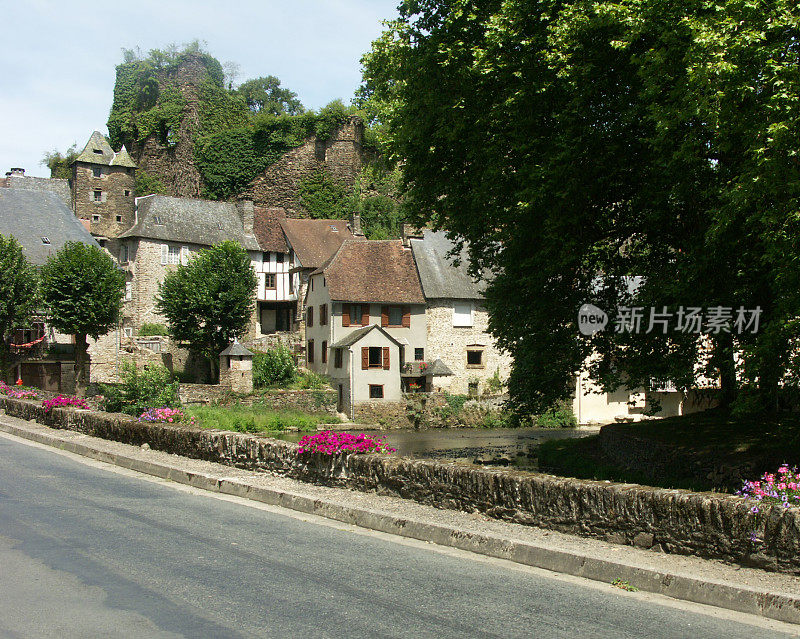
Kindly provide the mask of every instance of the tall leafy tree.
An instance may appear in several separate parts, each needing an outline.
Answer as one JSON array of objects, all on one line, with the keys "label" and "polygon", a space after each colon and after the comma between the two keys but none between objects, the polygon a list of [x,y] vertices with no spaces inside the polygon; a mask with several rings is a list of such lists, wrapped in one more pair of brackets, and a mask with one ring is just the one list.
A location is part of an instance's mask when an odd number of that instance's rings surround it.
[{"label": "tall leafy tree", "polygon": [[21,246],[14,237],[0,235],[0,379],[8,380],[10,372],[9,368],[12,362],[11,344],[15,330],[26,326],[37,309],[38,275],[35,269],[25,258]]},{"label": "tall leafy tree", "polygon": [[304,108],[296,93],[280,85],[280,80],[274,76],[267,76],[249,80],[241,84],[237,89],[238,93],[244,98],[248,106],[253,113],[267,113],[275,115],[287,114],[296,115],[304,112]]},{"label": "tall leafy tree", "polygon": [[208,361],[211,378],[217,378],[219,353],[227,347],[234,338],[243,337],[248,328],[254,307],[257,278],[247,251],[236,242],[226,241],[212,248],[202,251],[187,264],[166,275],[160,286],[156,309],[167,319],[171,336],[177,340],[187,344],[192,352]]},{"label": "tall leafy tree", "polygon": [[41,269],[41,289],[43,300],[49,315],[49,322],[60,332],[74,336],[76,348],[76,394],[84,397],[88,383],[88,337],[96,339],[117,325],[124,293],[125,276],[108,254],[98,247],[79,242],[68,242],[54,255],[50,257]]},{"label": "tall leafy tree", "polygon": [[[688,388],[702,370],[720,379],[728,403],[743,382],[758,386],[765,406],[773,406],[779,381],[788,371],[800,313],[798,242],[800,178],[796,141],[800,126],[799,42],[800,7],[785,0],[770,3],[648,0],[600,1],[489,0],[481,3],[407,0],[400,5],[400,15],[362,60],[365,78],[360,97],[371,104],[393,153],[404,162],[409,209],[469,242],[474,268],[491,267],[498,275],[487,291],[492,333],[516,358],[509,386],[519,409],[538,411],[572,392],[573,375],[593,352],[592,371],[609,389],[621,383],[648,384],[650,377],[669,377]],[[689,333],[616,334],[609,330],[584,338],[576,328],[578,307],[591,300],[607,310],[631,303],[677,310],[679,306],[762,307],[760,332],[740,335],[707,332],[705,340]],[[646,277],[634,296],[625,276]],[[737,372],[736,352],[744,356]]]}]

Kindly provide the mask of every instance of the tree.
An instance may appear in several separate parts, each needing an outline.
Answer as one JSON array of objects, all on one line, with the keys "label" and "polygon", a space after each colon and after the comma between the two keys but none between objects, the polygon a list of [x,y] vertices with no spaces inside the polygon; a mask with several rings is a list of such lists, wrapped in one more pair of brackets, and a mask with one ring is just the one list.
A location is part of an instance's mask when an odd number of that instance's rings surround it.
[{"label": "tree", "polygon": [[[788,372],[800,314],[800,263],[797,259],[800,170],[795,142],[800,129],[798,66],[800,51],[800,7],[790,2],[759,3],[694,1],[540,2],[533,0],[495,0],[481,3],[407,0],[400,5],[400,15],[362,60],[365,81],[359,96],[372,106],[392,153],[403,162],[409,210],[469,243],[473,269],[491,268],[497,275],[487,291],[491,333],[515,358],[509,388],[518,409],[539,412],[571,393],[574,375],[591,353],[597,353],[590,370],[607,387],[649,384],[651,377],[673,378],[685,389],[694,383],[701,366],[721,381],[726,401],[732,402],[743,384],[759,388],[763,406],[774,407],[779,380]],[[577,308],[589,301],[612,312],[624,304],[666,306],[673,313],[680,306],[762,308],[761,330],[754,334],[706,333],[707,340],[680,333],[617,334],[610,329],[585,338],[577,329]],[[627,285],[628,275],[646,278],[635,294]],[[702,344],[711,344],[712,358],[704,364]],[[735,352],[744,362],[737,375]]]},{"label": "tree", "polygon": [[73,143],[63,154],[56,149],[45,153],[41,163],[43,166],[47,166],[51,172],[51,178],[68,179],[72,179],[72,170],[71,165],[80,153],[76,143]]},{"label": "tree", "polygon": [[0,235],[0,379],[9,380],[11,358],[11,344],[15,330],[26,326],[32,315],[37,309],[38,276],[36,270],[26,259],[21,246],[14,237]]},{"label": "tree", "polygon": [[304,112],[304,108],[296,93],[280,86],[280,80],[274,76],[267,76],[249,80],[243,83],[238,87],[237,91],[245,100],[252,113],[269,113],[275,115],[287,114],[296,115]]},{"label": "tree", "polygon": [[166,275],[160,286],[157,301],[157,309],[167,320],[171,337],[187,344],[192,352],[208,361],[211,379],[216,379],[219,353],[235,338],[243,337],[248,328],[255,303],[257,279],[247,251],[235,242],[227,241],[212,248],[202,251],[187,264]]},{"label": "tree", "polygon": [[79,242],[67,242],[62,249],[48,259],[40,272],[42,297],[49,314],[49,322],[60,332],[74,336],[76,361],[75,368],[76,395],[84,397],[88,383],[88,350],[87,336],[96,339],[117,325],[125,286],[125,276],[110,256],[99,247]]}]

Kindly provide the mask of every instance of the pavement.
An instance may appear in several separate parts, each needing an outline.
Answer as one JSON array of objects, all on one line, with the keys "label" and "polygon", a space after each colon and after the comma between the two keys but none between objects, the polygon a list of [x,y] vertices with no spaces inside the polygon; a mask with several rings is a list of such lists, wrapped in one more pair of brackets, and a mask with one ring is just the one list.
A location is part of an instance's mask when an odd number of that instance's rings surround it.
[{"label": "pavement", "polygon": [[[737,623],[755,619],[761,629],[800,634],[800,628],[782,623],[800,624],[800,577],[761,571],[699,558],[666,554],[489,519],[481,515],[437,509],[399,498],[314,485],[264,473],[258,473],[95,438],[69,431],[57,430],[0,414],[0,430],[8,434],[2,439],[35,442],[168,481],[165,485],[182,484],[230,498],[256,502],[342,523],[360,534],[372,531],[423,542],[429,548],[448,552],[465,551],[464,556],[494,558],[510,565],[533,567],[554,579],[556,573],[578,577],[582,585],[593,579],[602,590],[627,597],[656,596],[659,606],[675,600],[701,604],[702,615],[738,615]],[[609,585],[616,580],[628,583],[641,592],[624,592]],[[736,636],[728,632],[690,632],[691,636]],[[660,623],[652,636],[689,636],[685,634],[659,634]],[[606,636],[641,636],[620,631]],[[5,489],[0,485],[0,498]]]}]

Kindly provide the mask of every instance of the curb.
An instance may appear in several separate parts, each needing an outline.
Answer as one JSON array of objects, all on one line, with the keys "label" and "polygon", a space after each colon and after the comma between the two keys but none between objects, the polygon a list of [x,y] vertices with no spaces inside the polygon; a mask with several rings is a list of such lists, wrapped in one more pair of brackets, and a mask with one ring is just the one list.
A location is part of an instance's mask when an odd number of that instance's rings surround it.
[{"label": "curb", "polygon": [[708,605],[788,623],[800,624],[800,594],[776,593],[718,582],[701,580],[687,575],[660,571],[651,568],[574,553],[492,535],[470,533],[454,527],[405,518],[280,490],[254,486],[247,482],[218,475],[183,470],[177,466],[143,460],[130,456],[107,452],[88,444],[72,441],[47,432],[37,432],[0,422],[0,431],[96,460],[197,488],[234,496],[319,516],[373,530],[454,548],[568,575],[609,583],[616,579],[635,583],[640,590],[690,602]]}]

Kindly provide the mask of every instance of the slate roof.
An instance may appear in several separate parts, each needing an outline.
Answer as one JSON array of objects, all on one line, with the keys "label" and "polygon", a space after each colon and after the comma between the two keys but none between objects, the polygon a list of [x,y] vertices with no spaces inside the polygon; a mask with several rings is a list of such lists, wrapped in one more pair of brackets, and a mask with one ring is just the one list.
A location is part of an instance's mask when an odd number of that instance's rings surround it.
[{"label": "slate roof", "polygon": [[445,231],[425,231],[423,239],[411,239],[410,243],[424,294],[427,299],[447,298],[454,299],[483,299],[484,284],[474,282],[468,272],[468,257],[466,247],[461,251],[459,267],[453,266],[452,259],[448,255],[455,245],[446,236]]},{"label": "slate roof", "polygon": [[303,268],[317,269],[333,256],[345,241],[355,239],[345,220],[337,219],[307,219],[293,218],[281,220],[281,226],[290,245]]},{"label": "slate roof", "polygon": [[220,353],[220,356],[253,356],[254,354],[246,348],[240,343],[236,340]]},{"label": "slate roof", "polygon": [[281,225],[281,221],[286,219],[284,208],[272,208],[254,207],[254,233],[262,251],[266,251],[280,253],[289,253],[289,248]]},{"label": "slate roof", "polygon": [[[21,244],[26,257],[32,264],[42,265],[49,256],[59,250],[67,241],[77,241],[96,246],[100,246],[79,220],[57,195],[51,192],[16,189],[0,189],[0,235],[13,235]],[[47,238],[51,244],[44,244],[42,238]]]},{"label": "slate roof", "polygon": [[244,233],[242,220],[234,203],[213,201],[157,195],[150,195],[136,199],[136,222],[133,227],[121,234],[119,238],[142,238],[208,246],[212,246],[227,240],[237,241],[247,250],[257,251],[261,250],[254,235]]},{"label": "slate roof", "polygon": [[362,240],[352,240],[344,243],[328,263],[316,272],[325,274],[331,299],[335,301],[362,302],[375,302],[395,304],[424,304],[425,300],[411,251],[403,248],[401,240],[374,241]]},{"label": "slate roof", "polygon": [[453,371],[440,359],[436,359],[430,366],[426,372],[430,375],[437,376],[450,376],[454,375]]},{"label": "slate roof", "polygon": [[399,346],[400,346],[400,342],[389,334],[389,333],[376,324],[355,330],[340,340],[330,346],[330,348],[345,348],[351,346],[359,341],[370,332],[375,329],[379,330],[382,333],[391,341]]},{"label": "slate roof", "polygon": [[86,145],[81,153],[73,162],[82,162],[112,166],[121,166],[135,168],[137,167],[128,153],[124,146],[119,153],[115,153],[104,135],[98,131],[94,131]]}]

